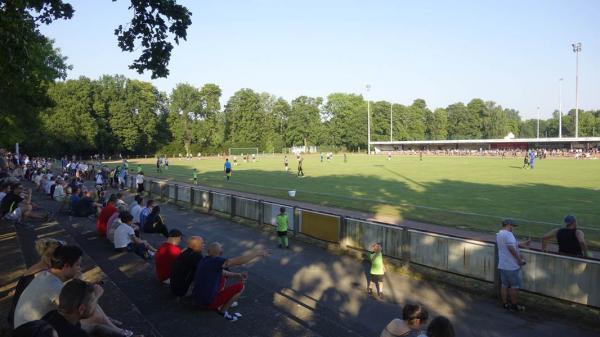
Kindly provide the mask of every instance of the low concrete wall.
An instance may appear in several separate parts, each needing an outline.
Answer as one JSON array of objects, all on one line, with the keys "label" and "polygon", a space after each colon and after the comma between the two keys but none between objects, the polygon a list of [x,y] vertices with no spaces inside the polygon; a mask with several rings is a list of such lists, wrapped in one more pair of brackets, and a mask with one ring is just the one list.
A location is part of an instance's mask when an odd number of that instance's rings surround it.
[{"label": "low concrete wall", "polygon": [[235,215],[244,218],[259,221],[259,202],[257,201],[245,198],[235,197]]},{"label": "low concrete wall", "polygon": [[600,307],[600,261],[593,261],[573,257],[561,256],[539,252],[526,250],[522,250],[522,254],[528,263],[522,268],[523,274],[523,289],[529,291],[574,302],[597,307]]},{"label": "low concrete wall", "polygon": [[382,244],[382,251],[384,255],[399,259],[402,259],[402,240],[403,228],[396,226],[392,226],[371,222],[364,221],[348,218],[345,227],[345,236],[343,239],[343,245],[352,248],[364,250],[368,250],[370,245],[376,242]]},{"label": "low concrete wall", "polygon": [[495,249],[493,244],[476,241],[457,238],[431,233],[409,230],[410,238],[410,261],[414,263],[479,279],[492,282],[494,281],[495,262]]},{"label": "low concrete wall", "polygon": [[280,208],[283,207],[285,208],[288,219],[288,230],[295,230],[296,226],[294,216],[294,211],[292,207],[280,205],[280,204],[271,203],[267,202],[263,202],[264,212],[263,222],[266,224],[269,224],[273,226],[277,226],[276,220],[276,216],[280,213]]},{"label": "low concrete wall", "polygon": [[231,206],[230,197],[229,195],[212,192],[210,192],[212,196],[212,205],[211,209],[218,211],[222,213],[231,214]]},{"label": "low concrete wall", "polygon": [[190,203],[191,201],[191,188],[189,187],[183,186],[179,186],[178,189],[178,201],[182,202],[183,203]]},{"label": "low concrete wall", "polygon": [[205,190],[202,190],[197,188],[193,188],[193,205],[204,209],[207,211],[210,209],[210,192]]},{"label": "low concrete wall", "polygon": [[300,217],[299,232],[321,240],[335,243],[339,242],[340,234],[340,217],[306,210],[300,210]]}]

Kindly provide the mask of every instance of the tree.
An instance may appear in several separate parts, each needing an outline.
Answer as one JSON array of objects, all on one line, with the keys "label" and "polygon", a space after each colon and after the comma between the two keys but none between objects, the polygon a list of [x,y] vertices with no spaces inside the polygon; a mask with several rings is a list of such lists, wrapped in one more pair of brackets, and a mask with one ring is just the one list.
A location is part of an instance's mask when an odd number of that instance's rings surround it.
[{"label": "tree", "polygon": [[[38,30],[39,24],[49,24],[56,20],[72,18],[75,11],[71,5],[61,0],[5,0],[0,3],[0,76],[0,98],[0,124],[4,126],[0,142],[5,144],[24,140],[26,136],[22,129],[40,124],[36,119],[41,110],[52,105],[48,96],[48,89],[51,83],[60,78],[65,79],[68,67],[65,62],[66,58],[53,48],[52,42]],[[119,46],[124,51],[134,52],[137,40],[141,46],[141,56],[129,67],[141,73],[147,70],[152,72],[152,78],[165,77],[169,74],[167,67],[173,47],[168,35],[173,33],[175,44],[186,37],[187,29],[191,23],[191,13],[184,7],[177,4],[175,0],[130,0],[133,11],[133,18],[126,27],[120,26],[115,30]]]},{"label": "tree", "polygon": [[198,121],[201,116],[201,96],[198,89],[188,84],[179,83],[171,93],[169,109],[169,121],[171,132],[176,142],[183,145],[187,155],[190,154],[190,147],[194,138],[194,124]]},{"label": "tree", "polygon": [[249,147],[258,147],[262,144],[263,136],[262,132],[264,129],[264,112],[262,108],[259,94],[250,89],[240,89],[230,98],[225,107],[225,133],[228,146]]},{"label": "tree", "polygon": [[291,112],[288,120],[287,139],[288,144],[295,145],[302,145],[307,146],[310,144],[316,144],[317,142],[320,131],[320,110],[323,100],[319,97],[300,96],[292,101],[291,108]]},{"label": "tree", "polygon": [[324,118],[328,120],[327,127],[327,131],[329,135],[330,145],[339,146],[343,146],[348,149],[356,149],[360,147],[366,148],[367,138],[367,105],[362,96],[353,94],[337,93],[332,93],[327,98],[327,102],[324,107]]},{"label": "tree", "polygon": [[[0,142],[4,145],[26,140],[29,131],[35,131],[34,126],[40,125],[38,118],[39,112],[50,105],[51,101],[47,93],[52,82],[59,78],[65,78],[68,67],[65,62],[65,58],[54,48],[51,41],[41,34],[37,28],[37,22],[24,5],[34,3],[30,1],[2,1],[0,5],[0,58],[0,115],[0,123],[2,130]],[[41,23],[53,18],[71,17],[73,10],[68,6],[57,6],[54,11],[49,11],[41,6],[35,5],[32,9],[38,11],[38,18]]]},{"label": "tree", "polygon": [[478,116],[472,112],[470,112],[462,102],[460,102],[448,106],[446,110],[448,114],[448,131],[450,139],[477,139],[481,137],[480,126],[480,120]]},{"label": "tree", "polygon": [[448,115],[445,109],[439,108],[434,111],[433,116],[433,120],[430,128],[431,134],[431,140],[446,140],[448,135]]},{"label": "tree", "polygon": [[72,153],[84,153],[95,149],[95,141],[98,129],[93,113],[94,88],[91,80],[82,76],[79,80],[71,80],[55,84],[50,87],[48,93],[55,105],[41,112],[41,119],[44,132],[44,137],[48,145],[46,149],[51,153],[57,154]]},{"label": "tree", "polygon": [[211,152],[216,150],[224,141],[225,123],[224,116],[221,109],[220,99],[222,92],[219,86],[215,84],[205,84],[200,90],[200,106],[199,119],[197,123],[195,123],[196,128],[195,132],[195,141],[199,144],[199,148],[205,151],[210,148]]},{"label": "tree", "polygon": [[431,112],[427,107],[425,100],[421,99],[414,100],[412,105],[407,107],[404,111],[405,115],[404,122],[406,123],[407,133],[407,140],[421,140],[425,139],[426,127],[426,122]]}]

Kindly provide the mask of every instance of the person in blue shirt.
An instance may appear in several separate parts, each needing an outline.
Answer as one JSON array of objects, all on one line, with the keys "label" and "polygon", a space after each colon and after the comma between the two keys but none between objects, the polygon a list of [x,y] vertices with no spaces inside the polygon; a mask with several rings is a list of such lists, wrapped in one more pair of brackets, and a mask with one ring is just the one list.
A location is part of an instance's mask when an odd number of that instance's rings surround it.
[{"label": "person in blue shirt", "polygon": [[151,199],[147,201],[147,204],[146,208],[142,209],[142,210],[139,217],[140,225],[143,226],[148,216],[151,212],[153,207],[154,207],[154,200]]},{"label": "person in blue shirt", "polygon": [[[259,257],[265,257],[269,254],[267,250],[263,249],[249,251],[238,257],[232,258],[226,258],[222,257],[223,251],[222,245],[218,242],[213,242],[208,247],[208,255],[201,259],[198,263],[194,279],[194,285],[192,295],[195,304],[210,309],[215,310],[226,319],[230,321],[237,321],[242,315],[238,313],[229,314],[228,310],[233,303],[239,298],[243,291],[248,276],[247,272],[239,273],[231,272],[227,270],[229,267],[240,266],[248,263]],[[232,278],[238,278],[240,281],[225,287],[225,277]]]},{"label": "person in blue shirt", "polygon": [[231,176],[232,169],[231,168],[231,164],[227,158],[224,164],[224,169],[226,176],[227,181],[229,181]]},{"label": "person in blue shirt", "polygon": [[530,152],[530,159],[529,164],[530,162],[530,168],[533,169],[534,169],[535,159],[535,153],[532,149]]}]

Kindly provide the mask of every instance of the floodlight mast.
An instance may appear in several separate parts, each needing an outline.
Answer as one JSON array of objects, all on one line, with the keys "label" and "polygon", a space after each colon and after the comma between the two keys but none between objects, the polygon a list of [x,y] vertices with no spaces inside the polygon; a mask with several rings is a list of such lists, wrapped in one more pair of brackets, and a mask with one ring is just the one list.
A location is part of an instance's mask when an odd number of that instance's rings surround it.
[{"label": "floodlight mast", "polygon": [[581,42],[577,42],[572,44],[573,51],[576,55],[576,102],[575,123],[575,136],[577,139],[578,135],[578,112],[579,104],[578,85],[578,74],[579,70],[578,65],[578,56],[580,51],[581,53],[581,46],[582,46]]},{"label": "floodlight mast", "polygon": [[559,81],[559,138],[562,138],[562,86],[563,78],[560,78]]},{"label": "floodlight mast", "polygon": [[371,86],[372,85],[368,84],[366,85],[367,95],[367,103],[368,127],[368,153],[370,156],[371,152],[371,128],[370,105],[370,99],[369,94]]},{"label": "floodlight mast", "polygon": [[540,108],[538,105],[537,110],[537,129],[536,136],[537,134],[536,138],[539,138],[540,124]]}]

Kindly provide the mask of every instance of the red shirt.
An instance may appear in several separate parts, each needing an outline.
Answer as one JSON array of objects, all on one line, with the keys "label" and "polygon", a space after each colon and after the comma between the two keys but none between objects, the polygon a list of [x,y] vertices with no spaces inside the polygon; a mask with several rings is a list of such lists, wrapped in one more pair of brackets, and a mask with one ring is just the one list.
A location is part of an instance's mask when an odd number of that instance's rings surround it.
[{"label": "red shirt", "polygon": [[108,221],[112,216],[115,212],[118,212],[115,206],[109,203],[108,202],[107,206],[102,209],[101,212],[98,217],[96,225],[97,229],[98,235],[102,237],[106,237],[107,229],[107,225]]},{"label": "red shirt", "polygon": [[156,253],[154,258],[155,260],[156,272],[158,280],[162,282],[163,281],[170,278],[171,270],[173,264],[175,260],[182,251],[179,247],[168,242],[166,242],[160,246]]}]

